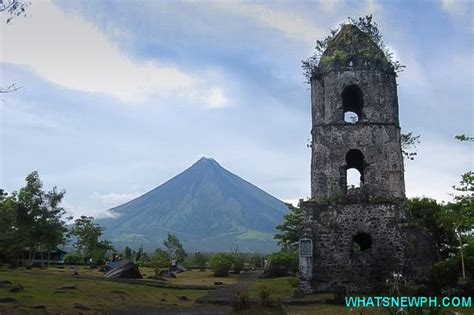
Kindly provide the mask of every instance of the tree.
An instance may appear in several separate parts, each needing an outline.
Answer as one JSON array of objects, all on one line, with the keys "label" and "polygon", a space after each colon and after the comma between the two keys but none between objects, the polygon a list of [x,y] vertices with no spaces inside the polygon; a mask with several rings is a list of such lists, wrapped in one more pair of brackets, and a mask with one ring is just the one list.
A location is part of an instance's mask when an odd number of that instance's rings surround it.
[{"label": "tree", "polygon": [[93,223],[94,217],[88,217],[84,215],[77,219],[76,219],[73,227],[70,231],[70,235],[75,236],[77,239],[73,246],[85,257],[89,257],[95,262],[103,259],[106,253],[114,249],[110,241],[106,240],[99,240],[103,233],[103,228],[97,224]]},{"label": "tree", "polygon": [[28,264],[30,267],[37,253],[43,254],[44,252],[48,252],[60,245],[66,242],[65,234],[67,231],[66,224],[63,218],[66,212],[61,205],[61,203],[66,191],[58,191],[55,186],[50,192],[43,191],[43,184],[40,180],[38,172],[34,171],[26,177],[26,186],[21,188],[18,193],[14,192],[11,196],[7,196],[2,190],[0,205],[0,209],[2,218],[0,222],[3,231],[0,237],[5,247],[4,251],[16,255],[19,262],[19,254],[24,251],[28,252]]},{"label": "tree", "polygon": [[181,242],[176,235],[169,233],[168,232],[167,238],[163,243],[167,250],[169,258],[176,258],[178,262],[180,262],[184,261],[187,256],[187,254],[185,251]]},{"label": "tree", "polygon": [[166,268],[170,266],[170,258],[167,252],[161,248],[157,248],[151,258],[151,262],[154,267],[157,268]]},{"label": "tree", "polygon": [[283,216],[283,224],[276,226],[277,231],[278,230],[282,232],[274,235],[274,239],[278,240],[278,245],[285,249],[292,250],[297,248],[301,231],[301,223],[300,221],[301,209],[292,205],[287,203],[287,205],[290,211]]},{"label": "tree", "polygon": [[450,228],[455,232],[459,242],[459,252],[461,259],[461,266],[463,279],[466,278],[464,255],[463,249],[466,243],[467,237],[471,234],[474,229],[474,172],[470,171],[462,175],[459,186],[453,186],[454,190],[460,194],[454,196],[454,200],[446,205],[445,209],[440,218],[440,219],[444,226]]},{"label": "tree", "polygon": [[3,0],[1,1],[0,2],[0,13],[6,12],[8,16],[6,23],[10,23],[14,17],[22,16],[26,16],[26,7],[30,4],[28,3],[23,1],[17,0]]},{"label": "tree", "polygon": [[[8,17],[6,21],[7,24],[11,22],[13,18],[21,15],[26,16],[26,7],[30,4],[23,1],[17,0],[0,0],[0,13],[6,13]],[[11,84],[0,88],[0,94],[8,93],[16,91],[22,88],[13,83]]]},{"label": "tree", "polygon": [[126,259],[130,259],[128,260],[132,259],[132,251],[130,247],[128,246],[126,246],[124,250],[124,258]]},{"label": "tree", "polygon": [[[464,247],[469,236],[472,236],[474,228],[474,171],[468,171],[462,175],[458,186],[454,185],[453,188],[455,192],[453,195],[453,202],[448,203],[444,208],[444,211],[440,217],[440,220],[444,226],[450,228],[455,232],[459,242],[459,252],[461,260],[461,266],[463,279],[466,279],[466,271],[464,257]],[[455,136],[456,139],[462,142],[473,142],[474,138],[463,134]]]},{"label": "tree", "polygon": [[135,260],[137,263],[142,259],[143,251],[143,247],[142,244],[136,254],[135,259]]},{"label": "tree", "polygon": [[407,200],[407,213],[408,221],[426,230],[432,237],[434,241],[441,259],[443,260],[448,258],[457,252],[456,244],[457,245],[456,233],[449,227],[447,227],[440,222],[440,218],[444,211],[444,204],[438,204],[436,200],[424,197],[426,198],[412,198]]},{"label": "tree", "polygon": [[411,132],[405,134],[401,132],[401,145],[402,153],[403,157],[409,160],[414,160],[416,155],[417,155],[416,149],[416,145],[420,143],[420,135],[415,135]]},{"label": "tree", "polygon": [[208,262],[209,258],[207,255],[203,254],[200,252],[196,252],[193,257],[192,260],[192,264],[193,262],[194,266],[198,267],[202,270],[204,270],[206,267],[206,263]]}]

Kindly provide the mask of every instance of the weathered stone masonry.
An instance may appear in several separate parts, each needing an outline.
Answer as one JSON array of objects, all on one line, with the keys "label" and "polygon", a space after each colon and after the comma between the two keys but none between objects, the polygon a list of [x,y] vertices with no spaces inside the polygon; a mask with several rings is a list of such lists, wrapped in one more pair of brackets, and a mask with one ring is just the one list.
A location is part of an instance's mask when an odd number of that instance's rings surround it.
[{"label": "weathered stone masonry", "polygon": [[[434,257],[429,238],[421,231],[408,225],[405,216],[405,193],[403,159],[401,149],[396,78],[392,65],[388,62],[383,53],[368,36],[353,25],[345,25],[329,44],[311,80],[312,132],[311,200],[299,203],[302,209],[302,222],[303,228],[300,243],[300,265],[301,287],[305,292],[337,290],[342,287],[349,292],[367,292],[380,288],[394,271],[416,280],[426,280],[429,275],[429,263]],[[360,187],[355,188],[347,187],[347,171],[354,168],[360,173]],[[344,119],[348,112],[357,118]]]}]

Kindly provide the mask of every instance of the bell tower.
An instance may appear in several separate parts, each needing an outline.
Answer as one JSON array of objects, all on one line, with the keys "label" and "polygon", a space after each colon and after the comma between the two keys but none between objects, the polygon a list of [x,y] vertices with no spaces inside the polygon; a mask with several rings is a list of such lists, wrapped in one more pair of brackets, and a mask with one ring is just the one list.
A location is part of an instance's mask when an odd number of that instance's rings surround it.
[{"label": "bell tower", "polygon": [[[311,79],[312,135],[311,200],[301,201],[303,230],[300,241],[300,265],[301,287],[305,292],[320,291],[334,291],[341,287],[348,292],[369,292],[381,285],[395,272],[414,278],[427,278],[427,271],[412,258],[416,254],[411,242],[423,242],[425,235],[417,230],[408,229],[405,214],[405,192],[403,159],[401,145],[396,73],[384,53],[371,38],[354,25],[344,25],[333,39],[329,42]],[[431,257],[428,250],[426,257]]]}]

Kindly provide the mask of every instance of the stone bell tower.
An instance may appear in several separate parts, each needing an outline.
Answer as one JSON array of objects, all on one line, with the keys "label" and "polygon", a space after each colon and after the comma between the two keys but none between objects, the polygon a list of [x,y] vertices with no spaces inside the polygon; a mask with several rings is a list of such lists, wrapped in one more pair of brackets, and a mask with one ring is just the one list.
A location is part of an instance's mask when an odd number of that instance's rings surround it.
[{"label": "stone bell tower", "polygon": [[[383,285],[393,272],[401,273],[408,277],[419,279],[427,278],[427,270],[415,260],[416,250],[413,244],[426,243],[426,235],[408,227],[405,217],[405,192],[403,158],[401,148],[396,77],[393,67],[382,51],[369,36],[353,25],[345,25],[329,44],[311,78],[312,134],[311,200],[301,201],[303,230],[300,242],[300,263],[301,287],[305,292],[320,291],[334,291],[341,287],[350,292],[369,292]],[[427,257],[432,257],[430,249],[421,244],[427,251]]]}]

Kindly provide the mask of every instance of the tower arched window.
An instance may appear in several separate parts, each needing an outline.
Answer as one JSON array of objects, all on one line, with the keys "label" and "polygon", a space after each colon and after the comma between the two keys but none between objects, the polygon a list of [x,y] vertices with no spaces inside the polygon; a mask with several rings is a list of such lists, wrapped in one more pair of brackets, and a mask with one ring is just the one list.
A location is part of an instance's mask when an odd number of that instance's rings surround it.
[{"label": "tower arched window", "polygon": [[357,85],[350,85],[345,87],[341,95],[344,115],[344,121],[348,123],[355,123],[362,118],[363,96],[362,92]]},{"label": "tower arched window", "polygon": [[347,152],[346,157],[346,188],[358,188],[363,186],[364,180],[364,157],[361,151],[357,149],[352,149]]}]

